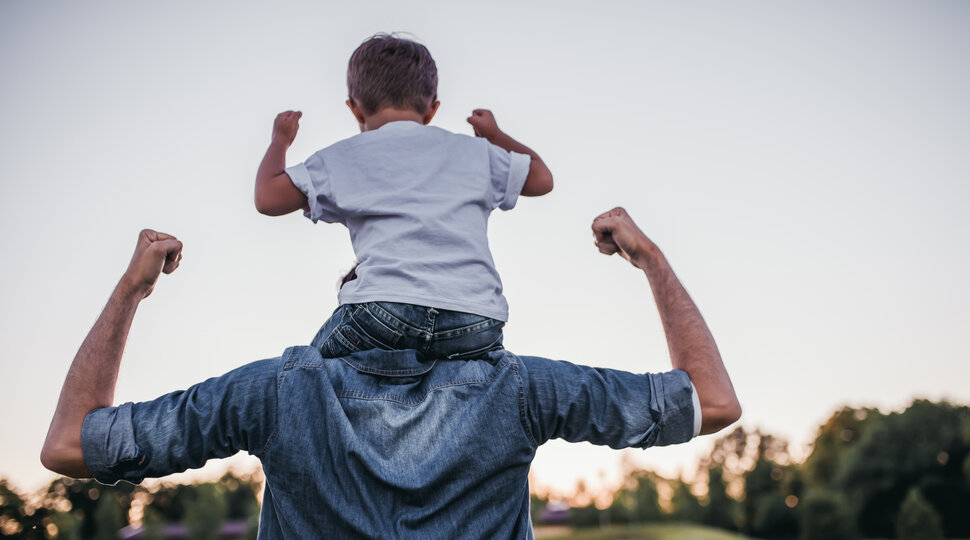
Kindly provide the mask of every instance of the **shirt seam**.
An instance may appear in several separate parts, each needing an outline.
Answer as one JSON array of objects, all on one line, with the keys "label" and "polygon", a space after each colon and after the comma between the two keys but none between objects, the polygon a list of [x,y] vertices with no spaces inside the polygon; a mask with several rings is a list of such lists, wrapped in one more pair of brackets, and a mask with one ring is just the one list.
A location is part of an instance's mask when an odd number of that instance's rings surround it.
[{"label": "shirt seam", "polygon": [[540,445],[536,440],[529,427],[526,401],[524,384],[518,368],[518,357],[512,353],[506,352],[504,360],[507,361],[515,376],[518,386],[518,399],[520,423],[524,433],[532,446],[533,451],[537,450]]}]

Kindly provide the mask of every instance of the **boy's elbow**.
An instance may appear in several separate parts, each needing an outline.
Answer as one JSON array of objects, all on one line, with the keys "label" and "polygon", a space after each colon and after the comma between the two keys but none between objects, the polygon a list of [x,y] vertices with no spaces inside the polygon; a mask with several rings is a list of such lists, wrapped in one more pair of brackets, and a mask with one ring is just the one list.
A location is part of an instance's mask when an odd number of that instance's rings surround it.
[{"label": "boy's elbow", "polygon": [[521,194],[525,196],[532,197],[542,196],[550,193],[553,189],[554,184],[552,175],[547,170],[546,172],[538,174],[529,178],[523,188]]},{"label": "boy's elbow", "polygon": [[253,200],[257,211],[261,214],[269,216],[277,216],[282,215],[278,208],[278,206],[271,201],[257,193]]}]

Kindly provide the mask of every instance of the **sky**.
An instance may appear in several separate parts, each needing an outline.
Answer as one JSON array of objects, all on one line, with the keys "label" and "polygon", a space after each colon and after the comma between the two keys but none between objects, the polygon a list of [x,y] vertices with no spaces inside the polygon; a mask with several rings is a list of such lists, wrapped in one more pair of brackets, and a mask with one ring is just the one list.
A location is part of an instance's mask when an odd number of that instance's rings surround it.
[{"label": "sky", "polygon": [[[336,305],[336,281],[354,260],[347,231],[338,225],[313,224],[298,213],[274,219],[257,214],[252,203],[253,181],[277,112],[297,108],[304,113],[289,165],[358,130],[346,107],[345,64],[358,43],[378,31],[407,31],[428,47],[438,64],[440,108],[434,125],[470,135],[465,119],[473,108],[490,108],[502,129],[539,153],[555,175],[554,193],[492,215],[489,239],[511,309],[504,342],[511,351],[641,373],[670,369],[665,342],[646,279],[622,259],[598,254],[588,226],[597,214],[622,205],[665,253],[712,329],[744,409],[741,425],[786,437],[801,456],[820,423],[844,404],[899,410],[918,396],[969,404],[970,205],[970,3],[956,1],[758,2],[273,2],[0,2],[0,383],[0,475],[29,490],[54,478],[39,465],[39,452],[69,363],[126,265],[140,228],[175,233],[185,244],[182,267],[162,280],[136,316],[116,390],[117,402],[149,399],[308,341]],[[633,453],[554,441],[539,449],[532,475],[534,489],[569,495],[580,478],[594,488],[614,482],[623,459],[668,475],[690,473],[715,439],[704,436],[684,445]]]}]

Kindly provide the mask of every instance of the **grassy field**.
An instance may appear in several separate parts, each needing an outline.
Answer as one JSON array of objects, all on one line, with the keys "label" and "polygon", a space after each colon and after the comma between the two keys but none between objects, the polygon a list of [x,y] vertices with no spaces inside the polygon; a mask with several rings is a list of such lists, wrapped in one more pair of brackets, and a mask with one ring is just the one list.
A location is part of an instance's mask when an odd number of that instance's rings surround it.
[{"label": "grassy field", "polygon": [[602,529],[576,529],[572,530],[567,527],[535,528],[536,539],[549,540],[719,540],[749,540],[749,537],[702,526],[687,524],[656,524],[650,525],[625,527],[621,526],[615,526]]}]

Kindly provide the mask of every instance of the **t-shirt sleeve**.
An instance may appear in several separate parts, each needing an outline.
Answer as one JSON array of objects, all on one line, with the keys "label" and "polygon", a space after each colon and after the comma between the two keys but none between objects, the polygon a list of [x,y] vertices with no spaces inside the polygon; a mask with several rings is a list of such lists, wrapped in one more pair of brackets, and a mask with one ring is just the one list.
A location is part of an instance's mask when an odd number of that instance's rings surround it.
[{"label": "t-shirt sleeve", "polygon": [[654,374],[637,374],[616,370],[581,366],[564,362],[531,357],[523,359],[522,373],[526,396],[526,418],[535,444],[542,444],[550,439],[559,438],[572,442],[584,441],[616,448],[663,446],[687,442],[697,435],[693,386],[686,372],[678,370]]},{"label": "t-shirt sleeve", "polygon": [[286,168],[285,171],[295,186],[306,195],[309,209],[303,214],[315,223],[319,220],[329,223],[343,222],[342,215],[334,199],[331,178],[323,157],[322,152],[318,152],[302,163]]},{"label": "t-shirt sleeve", "polygon": [[82,426],[82,450],[84,460],[95,479],[102,483],[112,485],[122,479],[137,484],[147,477],[158,477],[202,466],[208,459],[227,457],[242,449],[259,456],[270,440],[277,422],[277,378],[279,358],[251,363],[219,377],[207,380],[186,390],[171,393],[148,402],[130,403],[94,410],[87,415]]},{"label": "t-shirt sleeve", "polygon": [[531,156],[507,151],[495,145],[488,143],[492,190],[493,196],[493,208],[499,208],[503,210],[509,210],[514,207],[521,192],[528,174],[531,163]]}]

